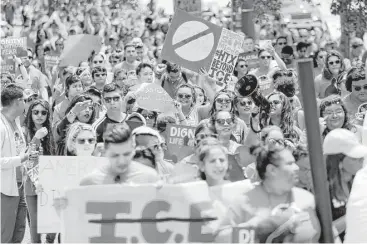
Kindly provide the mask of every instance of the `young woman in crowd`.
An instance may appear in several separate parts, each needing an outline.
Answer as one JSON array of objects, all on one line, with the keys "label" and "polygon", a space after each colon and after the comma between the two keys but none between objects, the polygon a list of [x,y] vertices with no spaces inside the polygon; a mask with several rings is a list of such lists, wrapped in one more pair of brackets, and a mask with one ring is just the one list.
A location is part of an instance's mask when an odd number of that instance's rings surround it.
[{"label": "young woman in crowd", "polygon": [[241,58],[239,58],[236,63],[236,65],[234,71],[234,75],[237,79],[238,80],[244,76],[248,73],[248,62]]},{"label": "young woman in crowd", "polygon": [[[234,96],[233,92],[226,90],[222,90],[218,92],[214,98],[214,101],[209,112],[209,116],[208,114],[204,116],[203,113],[203,106],[202,108],[198,108],[199,115],[199,119],[203,118],[204,119],[200,121],[200,124],[205,123],[211,123],[211,119],[210,118],[217,112],[222,111],[226,111],[232,113],[230,114],[234,113],[235,109],[234,100],[235,96]],[[244,121],[243,121],[235,115],[233,131],[232,133],[234,138],[237,143],[242,143],[245,141],[247,134],[247,127]]]},{"label": "young woman in crowd", "polygon": [[234,104],[235,112],[236,116],[244,122],[245,122],[246,125],[249,130],[250,128],[250,121],[252,114],[253,110],[255,109],[255,105],[251,97],[240,97],[236,96],[234,99]]},{"label": "young woman in crowd", "polygon": [[134,158],[134,160],[142,163],[143,164],[153,168],[158,172],[159,176],[163,179],[168,178],[171,173],[173,169],[173,165],[170,163],[164,160],[164,148],[166,148],[164,141],[156,130],[146,126],[142,126],[135,129],[132,133],[136,147],[136,152]]},{"label": "young woman in crowd", "polygon": [[[199,124],[198,113],[196,103],[196,97],[195,90],[191,85],[187,84],[182,84],[184,85],[179,86],[176,93],[176,99],[181,105],[181,109],[184,116],[186,125],[195,127]],[[181,121],[178,117],[177,120],[181,125]]]},{"label": "young woman in crowd", "polygon": [[[346,214],[346,206],[352,186],[352,183],[355,175],[363,166],[363,159],[367,154],[366,147],[361,144],[355,134],[346,129],[339,128],[333,130],[329,133],[326,136],[323,143],[323,151],[326,156],[326,164],[332,210],[332,217],[334,221]],[[345,233],[343,232],[340,236],[343,241]]]},{"label": "young woman in crowd", "polygon": [[[43,155],[47,155],[50,156],[55,155],[56,151],[55,144],[52,131],[51,120],[51,109],[49,104],[46,100],[37,99],[30,105],[25,121],[25,125],[23,128],[26,141],[28,146],[31,144],[35,144],[38,150],[41,146],[43,150]],[[41,243],[41,235],[37,231],[37,197],[36,188],[34,184],[28,176],[25,183],[25,188],[26,200],[30,219],[30,223],[31,243]]]},{"label": "young woman in crowd", "polygon": [[57,126],[57,131],[60,136],[60,140],[58,142],[58,147],[57,151],[58,155],[63,155],[65,150],[65,142],[66,132],[69,125],[78,122],[86,123],[92,125],[95,120],[95,108],[93,105],[93,99],[89,96],[84,94],[80,94],[73,98],[69,106],[66,110],[66,115],[60,122]]},{"label": "young woman in crowd", "polygon": [[[278,226],[273,227],[268,224],[274,222],[282,225],[282,220],[289,220],[290,217],[281,217],[289,215],[296,218],[295,228],[292,233],[284,234],[283,239],[274,242],[281,242],[285,241],[293,243],[306,242],[318,242],[320,235],[320,225],[316,213],[314,196],[307,191],[296,187],[295,186],[298,181],[298,169],[291,151],[284,147],[280,147],[270,148],[261,146],[256,161],[256,168],[261,180],[259,183],[255,184],[253,188],[236,198],[230,207],[227,214],[221,222],[220,229],[215,241],[220,242],[229,242],[232,234],[232,227],[239,224],[244,227],[255,230],[255,235],[265,231],[265,239],[256,242],[273,242],[268,240],[268,237]],[[303,214],[304,219],[298,223],[295,214]],[[254,225],[253,221],[258,221],[259,226]],[[264,231],[266,226],[270,230]],[[228,224],[231,228],[227,228]]]},{"label": "young woman in crowd", "polygon": [[90,156],[94,155],[99,156],[95,154],[96,140],[96,133],[93,128],[92,125],[80,122],[76,122],[71,124],[66,135],[65,140],[65,147],[63,155],[68,156]]},{"label": "young woman in crowd", "polygon": [[222,185],[231,182],[226,179],[230,166],[228,161],[227,150],[219,141],[217,144],[205,144],[203,139],[202,143],[204,144],[199,145],[198,151],[199,165],[201,179],[206,181],[209,187],[214,186]]},{"label": "young woman in crowd", "polygon": [[347,129],[356,134],[360,141],[362,136],[361,130],[362,130],[360,126],[351,124],[349,120],[348,113],[346,108],[340,96],[336,95],[332,95],[323,99],[320,103],[320,129],[323,139],[331,131],[338,128],[342,128]]},{"label": "young woman in crowd", "polygon": [[315,86],[316,94],[318,98],[322,99],[330,95],[335,93],[339,93],[336,82],[339,75],[345,71],[345,66],[343,60],[343,56],[338,52],[334,50],[328,52],[325,61],[325,65],[323,69],[322,73],[315,78]]},{"label": "young woman in crowd", "polygon": [[317,51],[316,51],[313,57],[314,69],[314,75],[315,77],[319,76],[322,72],[325,65],[326,55],[327,57],[327,52],[323,50],[319,50]]},{"label": "young woman in crowd", "polygon": [[84,88],[85,89],[86,89],[91,86],[93,82],[90,69],[89,67],[78,67],[76,70],[75,75],[79,76],[80,79]]},{"label": "young woman in crowd", "polygon": [[208,104],[209,103],[205,90],[199,86],[195,85],[193,86],[195,90],[196,99],[195,97],[196,104],[199,108],[199,106],[204,106]]}]

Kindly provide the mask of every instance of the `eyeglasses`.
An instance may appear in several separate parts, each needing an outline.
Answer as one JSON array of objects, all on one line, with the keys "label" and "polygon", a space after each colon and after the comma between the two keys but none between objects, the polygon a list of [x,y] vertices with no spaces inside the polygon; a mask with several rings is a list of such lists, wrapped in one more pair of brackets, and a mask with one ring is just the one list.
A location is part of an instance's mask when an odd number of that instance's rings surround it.
[{"label": "eyeglasses", "polygon": [[218,123],[220,125],[225,125],[226,122],[229,126],[230,125],[233,124],[233,120],[232,118],[228,118],[226,119],[217,119],[215,120],[217,124]]},{"label": "eyeglasses", "polygon": [[116,97],[104,97],[105,102],[107,103],[111,103],[113,99],[114,102],[118,102],[120,99],[120,97],[118,96],[114,96]]},{"label": "eyeglasses", "polygon": [[245,65],[241,65],[238,67],[242,68],[246,67],[247,69],[248,65],[246,63]]},{"label": "eyeglasses", "polygon": [[241,101],[239,102],[240,106],[244,106],[242,107],[249,106],[250,106],[254,103],[250,100],[248,101]]},{"label": "eyeglasses", "polygon": [[271,59],[273,57],[271,56],[260,56],[260,58],[264,60],[267,59]]},{"label": "eyeglasses", "polygon": [[336,100],[329,101],[325,101],[322,106],[324,107],[328,107],[334,104],[341,104],[342,100],[341,102],[341,99],[334,99]]},{"label": "eyeglasses", "polygon": [[33,96],[28,97],[30,98],[24,99],[25,104],[26,103],[28,103],[32,102],[38,98],[38,96],[37,95],[33,95]]},{"label": "eyeglasses", "polygon": [[93,138],[85,139],[80,139],[78,138],[77,140],[78,144],[86,144],[88,142],[90,144],[94,144],[96,141],[97,140]]},{"label": "eyeglasses", "polygon": [[367,84],[362,87],[363,86],[353,86],[353,87],[355,91],[359,91],[363,88],[365,90],[367,90]]},{"label": "eyeglasses", "polygon": [[221,104],[227,104],[231,103],[231,99],[227,98],[229,99],[219,98],[217,98],[216,101],[217,102]]},{"label": "eyeglasses", "polygon": [[106,76],[106,73],[98,73],[94,75],[96,76],[94,77],[98,77],[97,78]]},{"label": "eyeglasses", "polygon": [[284,42],[279,42],[278,45],[286,45],[288,43]]},{"label": "eyeglasses", "polygon": [[340,110],[332,111],[326,111],[325,110],[324,115],[328,116],[336,114],[336,115],[340,115],[345,113],[344,112],[341,108]]},{"label": "eyeglasses", "polygon": [[334,65],[334,62],[336,64],[340,64],[340,60],[335,60],[337,61],[331,61],[327,63],[330,65]]},{"label": "eyeglasses", "polygon": [[48,114],[48,112],[44,110],[38,111],[40,110],[32,110],[33,115],[37,115],[36,116],[41,113],[42,116],[44,116]]},{"label": "eyeglasses", "polygon": [[178,94],[178,98],[183,99],[183,98],[188,99],[189,99],[193,96],[192,95],[186,94]]},{"label": "eyeglasses", "polygon": [[144,118],[149,120],[150,119],[154,119],[155,117],[155,115],[153,114],[141,114]]},{"label": "eyeglasses", "polygon": [[276,105],[274,106],[281,104],[281,101],[279,100],[272,100],[274,101],[270,101],[268,102],[272,105]]},{"label": "eyeglasses", "polygon": [[218,135],[216,134],[199,134],[195,136],[195,143],[197,144],[204,139],[211,137],[212,138],[218,139]]},{"label": "eyeglasses", "polygon": [[102,64],[103,62],[103,60],[96,60],[92,62],[95,64]]}]

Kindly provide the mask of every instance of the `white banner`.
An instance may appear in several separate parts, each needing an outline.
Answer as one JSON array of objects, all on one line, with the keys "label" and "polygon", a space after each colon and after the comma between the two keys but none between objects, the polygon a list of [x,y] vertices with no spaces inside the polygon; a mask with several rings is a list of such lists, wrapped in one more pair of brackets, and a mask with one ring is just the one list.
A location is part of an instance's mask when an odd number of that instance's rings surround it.
[{"label": "white banner", "polygon": [[160,188],[153,185],[114,185],[77,187],[66,191],[67,206],[62,213],[62,229],[61,234],[63,243],[168,243],[209,242],[213,241],[212,231],[209,227],[216,220],[213,216],[213,208],[210,198],[207,184],[203,181],[191,182],[191,183],[171,185],[167,184]]},{"label": "white banner", "polygon": [[63,195],[65,188],[77,187],[84,176],[103,164],[108,164],[108,158],[92,157],[60,156],[41,156],[39,160],[39,182],[44,191],[38,194],[38,221],[37,225],[38,229],[38,233],[55,233],[60,232],[61,228],[60,218],[53,206],[53,200]]}]

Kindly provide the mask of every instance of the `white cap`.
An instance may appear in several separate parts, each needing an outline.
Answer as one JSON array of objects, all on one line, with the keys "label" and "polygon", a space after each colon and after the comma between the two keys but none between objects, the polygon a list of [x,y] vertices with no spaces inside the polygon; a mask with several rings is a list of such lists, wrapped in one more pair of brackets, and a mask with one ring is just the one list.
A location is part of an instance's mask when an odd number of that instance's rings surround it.
[{"label": "white cap", "polygon": [[324,154],[329,155],[339,154],[341,153],[349,157],[354,158],[361,158],[367,156],[367,147],[361,144],[358,139],[354,133],[346,129],[339,128],[331,131],[327,134],[324,140],[323,144],[323,148]]}]

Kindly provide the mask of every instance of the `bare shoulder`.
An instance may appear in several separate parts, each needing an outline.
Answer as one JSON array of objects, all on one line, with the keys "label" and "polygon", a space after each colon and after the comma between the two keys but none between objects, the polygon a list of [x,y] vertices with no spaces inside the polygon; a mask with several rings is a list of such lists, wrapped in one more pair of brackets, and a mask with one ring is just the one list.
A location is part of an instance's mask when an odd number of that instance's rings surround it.
[{"label": "bare shoulder", "polygon": [[302,207],[306,208],[310,208],[314,209],[316,205],[315,204],[315,199],[314,195],[310,192],[301,188],[295,187],[293,189],[294,198],[297,205],[302,205]]}]

